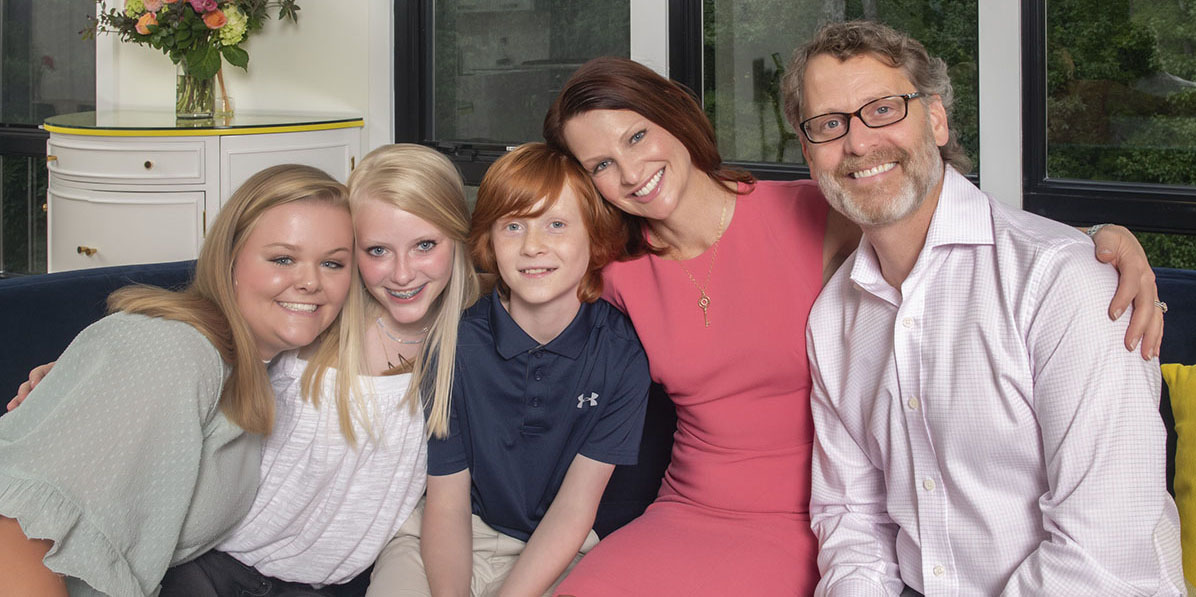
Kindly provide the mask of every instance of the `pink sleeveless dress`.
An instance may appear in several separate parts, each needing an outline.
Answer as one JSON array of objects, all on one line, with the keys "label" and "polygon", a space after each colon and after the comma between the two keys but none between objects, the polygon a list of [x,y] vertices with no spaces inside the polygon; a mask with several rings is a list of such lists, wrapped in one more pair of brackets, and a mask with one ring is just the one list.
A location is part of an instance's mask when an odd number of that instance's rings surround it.
[{"label": "pink sleeveless dress", "polygon": [[[808,507],[813,430],[809,404],[810,378],[804,339],[808,313],[821,288],[823,243],[828,207],[813,181],[761,182],[748,194],[739,196],[732,220],[720,241],[708,286],[710,327],[705,327],[697,288],[678,262],[651,256],[609,265],[605,271],[606,298],[629,314],[647,353],[653,380],[662,384],[677,407],[678,423],[671,459],[658,497],[643,515],[601,541],[569,575],[556,594],[583,597],[613,595],[687,596],[720,595],[808,595],[817,584],[816,540],[809,527]],[[713,250],[684,263],[698,283],[704,283]]]}]

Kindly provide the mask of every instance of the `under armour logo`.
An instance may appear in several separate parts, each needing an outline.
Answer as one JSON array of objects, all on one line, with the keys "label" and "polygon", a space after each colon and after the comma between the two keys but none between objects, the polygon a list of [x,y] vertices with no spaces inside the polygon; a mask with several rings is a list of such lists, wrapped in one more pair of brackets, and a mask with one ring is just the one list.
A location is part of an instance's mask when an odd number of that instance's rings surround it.
[{"label": "under armour logo", "polygon": [[591,407],[597,407],[597,402],[598,394],[591,392],[589,396],[581,395],[577,396],[578,403],[577,408],[582,408],[587,401]]}]

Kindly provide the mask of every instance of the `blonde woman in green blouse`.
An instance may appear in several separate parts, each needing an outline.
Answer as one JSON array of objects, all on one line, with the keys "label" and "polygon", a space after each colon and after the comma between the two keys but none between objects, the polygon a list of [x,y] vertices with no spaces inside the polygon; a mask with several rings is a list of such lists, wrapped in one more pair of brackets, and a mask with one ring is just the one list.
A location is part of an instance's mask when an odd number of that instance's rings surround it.
[{"label": "blonde woman in green blouse", "polygon": [[261,438],[272,427],[274,399],[264,363],[283,351],[311,344],[325,333],[338,333],[338,316],[351,282],[353,237],[345,187],[313,167],[286,165],[263,170],[240,187],[214,221],[197,262],[195,281],[181,293],[146,287],[125,288],[109,297],[111,315],[83,330],[21,407],[0,420],[0,595],[153,595],[167,567],[206,551],[247,512],[257,488]]}]

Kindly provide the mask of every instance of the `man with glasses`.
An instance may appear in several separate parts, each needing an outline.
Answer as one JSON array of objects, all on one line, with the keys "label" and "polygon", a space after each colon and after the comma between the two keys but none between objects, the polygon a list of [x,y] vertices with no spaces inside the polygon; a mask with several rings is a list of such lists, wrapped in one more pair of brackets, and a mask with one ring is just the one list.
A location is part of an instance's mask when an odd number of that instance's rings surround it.
[{"label": "man with glasses", "polygon": [[1156,408],[1160,385],[1157,360],[1144,361],[1121,346],[1126,323],[1108,320],[1103,302],[1117,283],[1114,269],[1091,260],[1092,244],[1077,230],[991,201],[962,175],[968,161],[948,125],[953,94],[943,61],[930,57],[919,42],[881,25],[857,22],[826,25],[796,53],[783,84],[788,119],[798,130],[809,169],[833,208],[864,229],[859,247],[831,279],[812,309],[807,337],[813,377],[812,406],[816,432],[812,472],[811,524],[820,542],[818,595],[887,595],[909,590],[931,595],[1183,595],[1177,513],[1165,487],[1165,433]]}]

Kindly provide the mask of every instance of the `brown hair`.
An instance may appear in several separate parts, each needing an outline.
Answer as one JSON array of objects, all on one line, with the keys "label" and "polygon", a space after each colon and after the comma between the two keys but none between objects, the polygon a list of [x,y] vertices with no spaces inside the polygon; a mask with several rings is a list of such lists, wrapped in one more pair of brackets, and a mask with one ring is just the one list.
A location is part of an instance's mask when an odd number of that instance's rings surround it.
[{"label": "brown hair", "polygon": [[[237,425],[252,433],[269,434],[273,425],[275,397],[248,323],[238,309],[232,274],[235,258],[265,212],[277,206],[299,201],[322,201],[348,210],[347,188],[316,168],[298,165],[281,165],[262,170],[242,184],[218,213],[206,235],[196,266],[195,278],[187,288],[178,292],[145,286],[136,286],[118,290],[109,297],[108,310],[135,313],[188,323],[202,333],[215,347],[223,360],[231,365],[231,372],[224,385],[219,403],[223,413]],[[322,343],[339,335],[340,314],[314,342]]]},{"label": "brown hair", "polygon": [[[902,69],[916,90],[928,95],[939,97],[950,123],[954,100],[954,93],[945,62],[939,58],[930,56],[921,43],[905,34],[884,25],[868,21],[850,21],[824,24],[809,42],[796,49],[781,84],[786,118],[794,129],[798,129],[803,118],[804,76],[809,60],[820,54],[826,54],[842,61],[864,54],[869,54],[888,66]],[[954,128],[949,126],[950,135],[947,143],[939,148],[942,160],[963,174],[971,170],[971,162],[959,141]]]},{"label": "brown hair", "polygon": [[[564,126],[571,118],[592,110],[632,110],[671,133],[688,150],[692,164],[717,182],[754,183],[752,175],[744,171],[725,167],[717,147],[714,130],[693,93],[683,86],[630,59],[615,57],[599,57],[586,62],[568,80],[547,113],[543,127],[543,134],[549,146],[572,157],[564,138]],[[645,224],[643,218],[622,214],[630,229],[625,255],[636,256],[651,251],[643,233]]]},{"label": "brown hair", "polygon": [[[476,265],[485,272],[497,274],[497,265],[492,242],[492,230],[494,223],[503,218],[515,216],[539,217],[555,203],[564,189],[569,188],[577,197],[584,224],[590,239],[589,263],[577,291],[578,299],[584,302],[592,302],[601,297],[603,286],[601,269],[619,257],[626,242],[627,231],[620,218],[621,212],[603,200],[582,168],[567,155],[542,143],[528,143],[518,147],[495,162],[488,170],[480,185],[469,237],[470,252]],[[501,277],[497,280],[498,290],[506,296],[510,290]],[[536,210],[541,199],[546,201]]]}]

